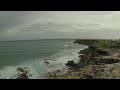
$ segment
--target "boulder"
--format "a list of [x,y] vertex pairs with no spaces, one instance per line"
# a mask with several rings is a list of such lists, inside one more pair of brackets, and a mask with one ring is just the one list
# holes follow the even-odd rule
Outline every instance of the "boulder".
[[18,68],[17,71],[21,72],[25,72],[26,71],[22,68]]
[[72,68],[76,67],[76,65],[78,64],[74,63],[74,61],[67,61],[69,62],[64,65],[68,66]]
[[16,70],[20,72],[17,74],[17,78],[15,79],[29,79],[27,75],[28,73],[28,71],[24,68],[19,68]]
[[23,72],[23,73],[19,75],[16,79],[29,79],[26,73]]

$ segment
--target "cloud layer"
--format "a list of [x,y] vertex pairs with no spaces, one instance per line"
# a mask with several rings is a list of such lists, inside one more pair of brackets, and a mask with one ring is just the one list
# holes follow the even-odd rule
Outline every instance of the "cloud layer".
[[115,39],[120,38],[120,12],[118,11],[0,11],[0,40],[14,40],[33,39],[56,39],[60,38],[64,39],[73,38],[110,38]]

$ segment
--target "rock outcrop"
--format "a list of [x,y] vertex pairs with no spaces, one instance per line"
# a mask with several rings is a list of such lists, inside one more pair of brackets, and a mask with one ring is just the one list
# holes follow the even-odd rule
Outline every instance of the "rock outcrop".
[[105,50],[99,49],[98,48],[93,46],[89,46],[89,48],[85,49],[78,53],[83,54],[79,56],[80,58],[80,62],[79,62],[77,67],[79,68],[84,67],[88,65],[94,65],[96,62],[95,57],[106,56],[110,55],[110,52]]
[[19,68],[17,69],[18,73],[9,79],[29,79],[28,74],[27,76],[28,72],[26,69],[27,68]]
[[120,62],[120,58],[116,57],[95,57],[95,59],[94,60],[96,65],[107,64],[117,63]]
[[90,47],[79,52],[80,56],[79,55],[80,59],[80,60],[78,64],[75,64],[74,61],[68,61],[68,63],[66,65],[72,68],[77,69],[82,68],[89,65],[96,65],[105,64],[118,63],[120,60],[120,58],[114,57],[109,57],[111,54],[112,53],[108,50],[101,49],[94,46],[88,46]]
[[[113,46],[113,43],[112,42],[114,41],[110,40],[108,42],[107,40],[103,40],[103,41],[101,40],[100,43],[97,43],[97,42],[99,42],[99,40],[76,40],[74,43],[83,44],[85,45],[88,45],[90,47],[79,52],[78,52],[80,54],[79,57],[80,57],[80,60],[79,63],[76,64],[76,63],[74,63],[74,61],[68,61],[68,63],[65,65],[71,67],[71,70],[70,71],[64,72],[64,71],[59,71],[59,73],[55,71],[52,72],[50,72],[47,75],[46,79],[120,79],[120,49],[116,49],[116,47],[112,47],[112,49],[110,48],[111,47],[111,44]],[[96,45],[100,46],[98,44],[101,44],[100,47],[98,47]],[[96,45],[94,44],[97,43]],[[114,42],[116,42],[115,40]],[[105,43],[107,43],[107,45]],[[105,47],[107,47],[106,49]],[[102,47],[102,46],[104,46]],[[110,44],[110,45],[109,44]],[[74,69],[73,69],[74,68]],[[63,72],[64,72],[64,73]]]
[[19,68],[16,70],[20,72],[17,77],[16,79],[29,79],[27,75],[28,71],[26,69],[22,68]]
[[85,72],[85,77],[86,75],[87,79],[120,79],[120,63],[113,63],[115,64],[111,64],[99,65],[95,65],[90,68],[88,68],[86,74]]
[[50,72],[46,74],[45,79],[120,79],[120,63],[115,63],[111,64],[99,65],[89,65],[83,68],[81,68],[77,70],[64,72],[65,71],[59,71],[59,73],[56,71]]
[[17,78],[15,79],[29,79],[26,73],[24,72],[20,74],[19,74]]
[[74,63],[74,61],[67,61],[69,62],[64,65],[71,67],[71,69],[74,69],[77,65],[78,64]]

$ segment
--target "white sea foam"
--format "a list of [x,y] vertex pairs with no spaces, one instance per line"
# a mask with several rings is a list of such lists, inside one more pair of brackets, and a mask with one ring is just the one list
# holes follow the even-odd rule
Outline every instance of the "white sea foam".
[[[0,78],[4,78],[9,79],[15,75],[17,74],[17,68],[27,68],[29,72],[28,74],[29,78],[34,79],[34,78],[37,79],[41,78],[42,75],[48,72],[55,70],[66,70],[69,68],[64,64],[66,63],[70,60],[74,60],[77,63],[79,60],[78,56],[78,52],[83,49],[87,47],[85,46],[81,46],[81,48],[75,49],[65,49],[61,50],[57,53],[49,57],[46,57],[49,59],[46,61],[50,63],[47,65],[45,64],[45,60],[42,58],[37,59],[35,60],[31,60],[24,62],[20,63],[19,65],[13,66],[9,66],[3,67],[0,71]],[[14,78],[16,78],[15,76]]]

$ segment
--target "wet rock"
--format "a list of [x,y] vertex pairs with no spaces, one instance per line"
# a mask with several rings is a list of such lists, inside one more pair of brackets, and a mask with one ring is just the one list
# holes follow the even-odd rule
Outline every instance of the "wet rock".
[[88,47],[90,48],[85,49],[82,51],[81,52],[82,55],[78,56],[80,57],[80,63],[79,61],[78,66],[79,68],[84,67],[88,65],[93,64],[95,63],[94,58],[94,57],[99,56],[101,55],[97,52],[97,48],[93,46]]
[[29,79],[26,73],[25,72],[21,74],[15,79]]
[[74,61],[68,61],[68,63],[66,63],[66,66],[72,67],[72,68],[76,67],[76,65],[78,64],[74,63]]
[[29,79],[28,75],[27,77],[28,71],[25,69],[27,68],[19,68],[16,70],[20,72],[18,73],[17,74],[17,78],[15,79]]
[[47,61],[45,61],[45,64],[47,65],[51,64]]
[[24,72],[26,71],[22,68],[18,68],[17,71]]

